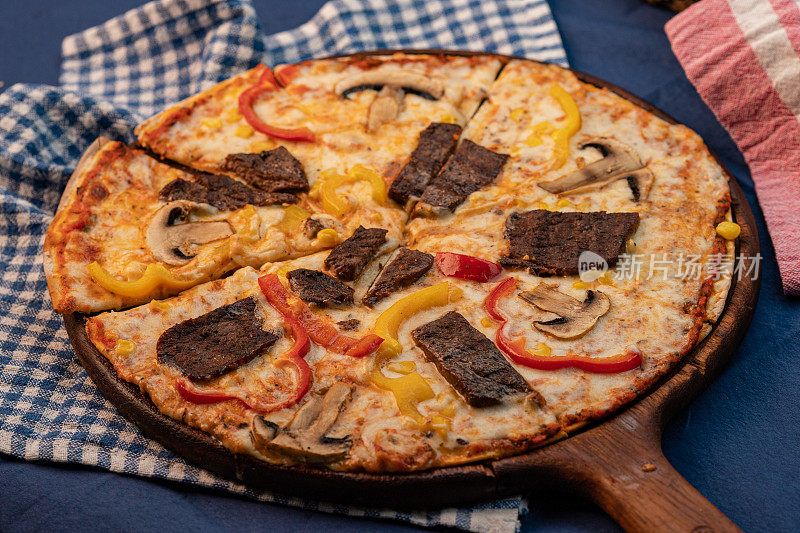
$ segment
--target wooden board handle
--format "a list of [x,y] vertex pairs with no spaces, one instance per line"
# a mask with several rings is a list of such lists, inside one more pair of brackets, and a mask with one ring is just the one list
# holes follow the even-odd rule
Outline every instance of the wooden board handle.
[[[660,444],[660,424],[653,423],[653,413],[644,414],[640,404],[605,423],[540,449],[534,458],[518,457],[496,463],[494,469],[500,481],[500,492],[510,495],[515,487],[527,487],[534,490],[547,490],[553,486],[575,493],[592,500],[602,508],[627,531],[647,533],[660,532],[711,533],[741,532],[739,528],[692,486],[674,469],[663,455]],[[648,420],[647,424],[639,423],[640,418]]]
[[[596,474],[592,477],[591,492],[582,491],[614,518],[626,531],[708,533],[737,532],[741,530],[678,473],[659,450],[655,453],[641,455],[641,463],[635,466],[630,463],[631,456],[624,455],[610,458],[598,466]],[[626,462],[616,462],[621,457],[625,458]]]

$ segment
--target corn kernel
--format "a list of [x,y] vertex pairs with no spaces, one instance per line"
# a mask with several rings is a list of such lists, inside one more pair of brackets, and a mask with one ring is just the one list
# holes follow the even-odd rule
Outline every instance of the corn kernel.
[[527,137],[525,142],[530,146],[534,147],[543,143],[543,136],[550,135],[556,131],[555,127],[549,122],[541,122],[533,127],[533,132]]
[[151,307],[162,312],[164,312],[168,311],[171,307],[170,305],[163,301],[155,300],[154,300],[150,302]]
[[564,199],[562,199],[558,201],[556,205],[559,207],[567,207],[573,204],[568,200]]
[[249,150],[254,153],[257,153],[270,150],[274,147],[274,143],[268,140],[258,140],[251,143],[249,147]]
[[444,123],[457,124],[458,122],[455,116],[451,115],[452,114],[448,114],[443,117],[442,116],[441,122]]
[[485,317],[481,319],[481,325],[486,328],[491,328],[494,324],[494,322],[490,319],[486,317]]
[[546,344],[542,343],[538,343],[538,345],[531,351],[534,355],[543,356],[550,356],[552,353],[552,348]]
[[551,211],[553,210],[553,206],[545,202],[539,202],[537,207],[540,209]]
[[317,235],[318,242],[324,246],[332,246],[338,243],[339,236],[335,229],[327,228],[319,231]]
[[233,108],[226,111],[225,116],[225,121],[229,123],[233,123],[239,121],[242,117],[242,116],[238,109]]
[[455,285],[450,285],[448,288],[448,299],[450,303],[458,301],[463,297],[463,290]]
[[416,371],[416,366],[415,362],[411,361],[402,361],[398,362],[394,362],[390,363],[385,367],[389,370],[401,374],[409,374],[412,372]]
[[510,113],[510,118],[513,120],[518,122],[522,117],[524,114],[524,109],[521,107],[513,109]]
[[573,284],[573,288],[578,289],[588,289],[592,287],[593,286],[589,283],[582,281],[578,281],[574,283]]
[[125,356],[132,354],[137,346],[130,340],[119,340],[116,345],[115,351],[118,355]]
[[444,407],[439,410],[439,411],[442,415],[446,417],[451,418],[456,415],[456,406],[455,402],[451,402],[451,403]]
[[295,267],[289,264],[285,264],[281,266],[275,271],[275,274],[281,277],[285,278],[290,271],[295,269]]
[[254,133],[253,128],[248,125],[240,125],[236,130],[235,135],[242,138],[251,138]]
[[202,121],[202,125],[209,129],[220,129],[222,126],[222,120],[218,118],[209,118]]
[[610,271],[606,271],[603,275],[598,278],[598,281],[602,284],[612,286],[614,285],[613,272],[609,270]]
[[533,133],[527,137],[525,141],[529,146],[534,147],[538,146],[542,144],[542,140],[541,135],[536,133]]
[[717,234],[724,238],[728,240],[734,240],[739,236],[741,232],[741,228],[738,224],[728,221],[724,221],[717,225],[716,230]]
[[439,437],[446,440],[451,421],[443,416],[435,415],[430,418],[430,420],[427,425],[427,426],[435,432],[436,432]]

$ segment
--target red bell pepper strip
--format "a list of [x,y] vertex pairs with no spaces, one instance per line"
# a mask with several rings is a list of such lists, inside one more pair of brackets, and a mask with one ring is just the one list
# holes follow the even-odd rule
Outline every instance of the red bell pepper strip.
[[296,379],[292,393],[287,399],[279,402],[265,402],[254,396],[247,396],[243,397],[238,394],[215,390],[205,390],[197,388],[191,381],[183,377],[176,379],[175,384],[176,389],[183,399],[198,404],[206,404],[234,400],[238,401],[248,408],[264,414],[280,410],[291,406],[299,402],[308,390],[310,384],[311,370],[304,358],[310,350],[310,345],[308,336],[299,322],[290,318],[285,318],[285,322],[294,340],[292,347],[281,355],[275,364],[280,367],[290,366],[294,371]]
[[384,339],[374,334],[368,334],[358,339],[341,334],[331,322],[314,314],[304,303],[292,295],[283,285],[276,274],[268,274],[259,278],[259,285],[267,301],[283,316],[295,320],[301,324],[312,341],[335,353],[343,354],[354,357],[362,357],[372,353],[379,347]]
[[202,404],[217,403],[232,400],[239,400],[236,396],[217,390],[202,390],[195,387],[188,379],[182,377],[175,380],[175,386],[179,394],[187,401],[198,404]]
[[291,397],[286,400],[284,405],[280,408],[288,407],[300,401],[308,390],[310,384],[311,370],[308,364],[304,359],[310,349],[310,342],[307,333],[299,322],[289,317],[284,317],[285,324],[291,332],[294,342],[291,348],[282,354],[275,364],[280,367],[292,366],[296,375],[296,381],[294,393]]
[[504,330],[507,320],[496,308],[499,301],[514,291],[517,283],[517,278],[509,277],[497,285],[491,292],[484,301],[484,309],[494,320],[500,323],[496,335],[496,345],[515,363],[532,368],[542,370],[554,370],[571,367],[594,373],[615,373],[624,372],[639,367],[642,361],[642,354],[637,351],[629,350],[623,354],[600,358],[594,358],[570,353],[565,356],[546,356],[536,355],[525,349],[526,338],[522,337],[516,340],[512,340],[505,335]]
[[281,128],[267,124],[257,115],[254,109],[254,105],[259,96],[263,93],[279,89],[279,85],[269,67],[265,67],[256,84],[241,93],[238,102],[240,112],[253,129],[274,138],[292,141],[300,141],[313,142],[315,138],[313,132],[306,127],[296,128]]
[[502,270],[501,266],[493,262],[467,255],[447,252],[438,252],[435,257],[435,261],[439,270],[443,275],[471,281],[482,282],[490,282],[497,278],[500,274]]
[[279,82],[282,87],[288,86],[300,73],[299,68],[293,64],[288,64],[284,65],[281,65],[273,70],[274,77]]
[[375,351],[383,342],[382,338],[375,334],[368,334],[358,340],[345,351],[345,355],[353,357],[362,357]]

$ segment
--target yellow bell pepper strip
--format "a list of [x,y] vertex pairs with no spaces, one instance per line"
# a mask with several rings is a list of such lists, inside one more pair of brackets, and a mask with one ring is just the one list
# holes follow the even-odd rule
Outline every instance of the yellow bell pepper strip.
[[435,397],[433,390],[418,372],[413,372],[398,378],[385,377],[381,369],[384,362],[402,352],[402,347],[397,338],[400,325],[406,320],[418,313],[434,307],[443,306],[460,297],[460,292],[454,290],[448,282],[443,282],[421,289],[403,298],[384,311],[377,319],[375,325],[375,333],[385,340],[379,348],[370,380],[379,387],[392,392],[401,413],[420,424],[424,423],[425,419],[417,409],[416,404]]
[[325,210],[330,214],[336,216],[340,216],[346,213],[350,209],[350,205],[347,199],[337,193],[337,189],[341,186],[359,181],[367,181],[371,187],[373,200],[380,205],[386,205],[388,199],[386,185],[382,177],[376,172],[361,165],[355,165],[350,169],[346,175],[333,176],[325,180],[319,187],[319,193]]
[[370,378],[378,387],[392,392],[398,407],[401,413],[415,421],[417,424],[422,425],[427,421],[417,409],[416,405],[421,402],[434,398],[435,394],[425,379],[417,372],[413,372],[398,378],[386,378],[380,370],[374,370]]
[[338,330],[329,320],[317,316],[302,301],[295,297],[285,288],[276,274],[268,274],[259,278],[258,282],[261,290],[267,300],[280,314],[288,319],[295,320],[301,324],[311,340],[333,352],[354,357],[363,357],[372,353],[384,342],[380,335],[368,334],[358,339],[341,334]]
[[569,93],[557,84],[550,88],[549,94],[558,102],[566,116],[565,124],[551,135],[555,143],[554,150],[554,160],[550,170],[555,170],[561,168],[566,162],[569,152],[569,139],[580,130],[582,124],[580,112],[574,100]]
[[284,210],[284,216],[280,223],[281,230],[285,233],[294,234],[298,232],[304,220],[306,220],[311,214],[310,212],[296,205],[289,205]]
[[261,65],[264,69],[256,84],[241,93],[238,101],[239,111],[252,128],[270,137],[292,141],[314,142],[315,138],[313,132],[306,127],[294,128],[280,128],[266,123],[255,113],[254,104],[262,93],[280,89],[278,83],[268,67]]
[[427,309],[447,305],[451,300],[451,285],[447,282],[441,282],[429,287],[418,290],[396,302],[382,313],[376,321],[374,330],[376,334],[384,339],[384,343],[381,347],[378,355],[384,358],[394,357],[402,352],[402,346],[397,339],[399,327],[407,319]]
[[196,284],[196,280],[183,280],[177,277],[163,265],[155,263],[148,265],[144,273],[138,280],[132,281],[119,280],[114,277],[95,261],[86,266],[93,280],[102,287],[112,293],[131,298],[143,298],[151,295],[159,288],[178,291],[192,287]]
[[548,350],[537,349],[535,354],[525,349],[526,340],[523,336],[514,341],[506,336],[503,330],[507,320],[499,311],[497,307],[499,301],[513,292],[517,283],[517,278],[509,277],[497,285],[487,297],[484,302],[484,309],[494,320],[500,323],[496,335],[496,343],[499,349],[505,353],[514,362],[521,365],[541,370],[554,370],[571,367],[593,373],[621,373],[639,367],[642,361],[642,356],[641,352],[630,350],[623,354],[600,358],[589,357],[570,353],[565,356],[555,356],[549,355]]
[[176,379],[175,388],[183,399],[198,404],[206,404],[234,400],[238,401],[248,408],[264,414],[276,411],[292,406],[299,402],[309,389],[311,376],[311,371],[309,365],[304,359],[310,349],[309,337],[299,322],[290,318],[285,318],[285,324],[294,340],[292,347],[281,355],[274,364],[280,368],[289,367],[294,371],[295,381],[291,395],[284,400],[277,402],[266,402],[256,396],[250,395],[241,395],[235,392],[201,389],[197,387],[189,380],[183,377]]

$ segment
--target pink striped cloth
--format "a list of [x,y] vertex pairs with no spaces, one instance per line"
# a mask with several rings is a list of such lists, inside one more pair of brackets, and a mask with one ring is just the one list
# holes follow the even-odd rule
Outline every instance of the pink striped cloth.
[[775,249],[785,294],[800,295],[800,5],[790,0],[703,0],[671,19],[665,28],[674,52],[697,90],[742,151],[749,166]]

